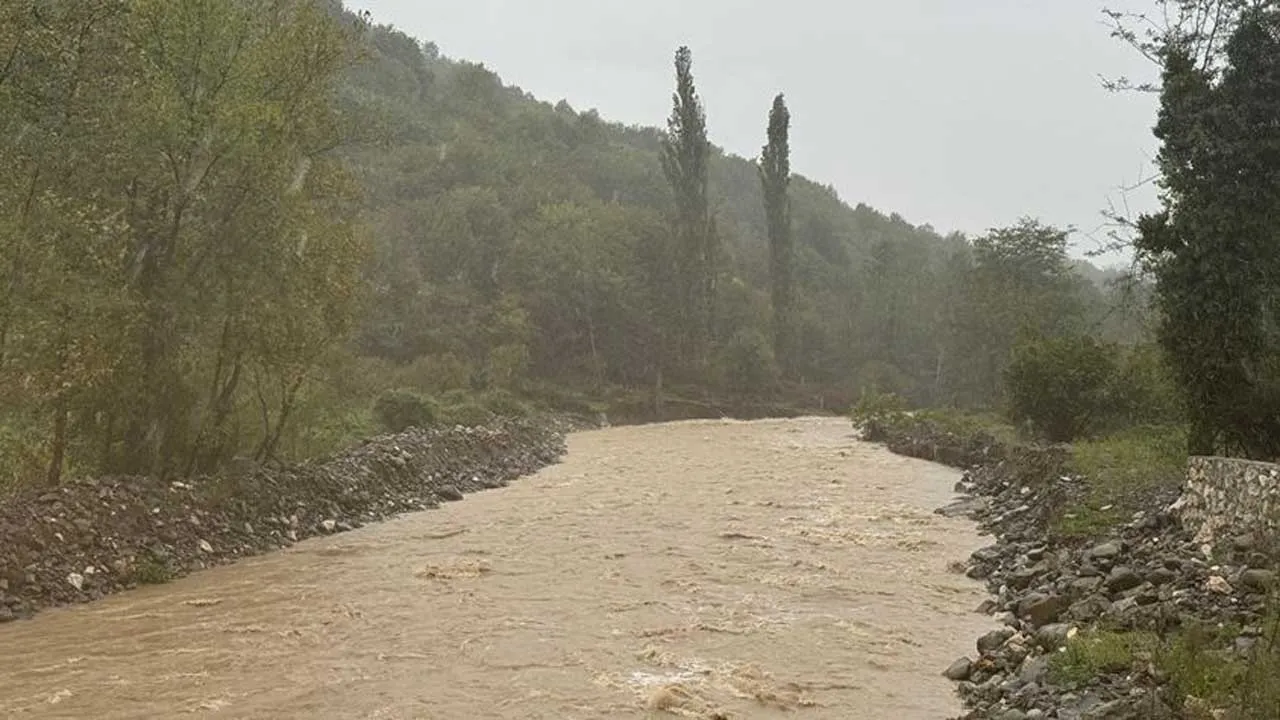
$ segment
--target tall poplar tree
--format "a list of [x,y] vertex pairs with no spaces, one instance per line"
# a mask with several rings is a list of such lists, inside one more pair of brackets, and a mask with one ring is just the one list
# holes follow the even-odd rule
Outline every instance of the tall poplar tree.
[[705,112],[696,90],[692,73],[692,54],[687,46],[676,51],[675,62],[677,87],[673,97],[673,110],[668,122],[668,132],[663,144],[661,159],[664,172],[673,192],[674,205],[675,271],[680,297],[681,328],[683,337],[682,357],[702,367],[708,359],[714,317],[713,310],[716,287],[716,260],[718,253],[718,237],[708,198],[708,174],[710,143],[707,137]]
[[762,185],[770,248],[770,275],[773,311],[773,331],[774,353],[785,375],[791,374],[794,366],[794,340],[795,335],[793,261],[794,252],[792,235],[789,190],[791,176],[789,139],[790,115],[783,94],[775,96],[769,116],[766,144],[763,149],[759,167],[759,174]]

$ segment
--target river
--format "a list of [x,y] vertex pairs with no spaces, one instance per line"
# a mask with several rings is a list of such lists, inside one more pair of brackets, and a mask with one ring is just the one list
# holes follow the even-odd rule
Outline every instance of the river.
[[143,718],[443,720],[653,718],[657,717],[940,720],[961,710],[952,685],[939,674],[993,624],[974,612],[985,591],[948,567],[984,543],[969,522],[937,516],[932,509],[951,501],[956,472],[854,440],[848,420],[808,418],[751,422],[704,421],[612,428],[574,434],[565,461],[505,488],[352,532],[302,542],[286,550],[0,627],[0,718]]

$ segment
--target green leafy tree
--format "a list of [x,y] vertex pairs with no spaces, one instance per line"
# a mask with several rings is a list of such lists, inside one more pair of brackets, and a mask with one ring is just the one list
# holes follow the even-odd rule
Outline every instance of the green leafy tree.
[[1024,335],[1014,347],[1004,375],[1010,419],[1016,422],[1027,422],[1046,439],[1056,442],[1069,442],[1088,435],[1102,427],[1112,407],[1110,393],[1117,370],[1116,349],[1087,335],[1070,335],[1055,337]]
[[795,326],[794,275],[794,257],[789,190],[791,180],[789,135],[790,115],[783,95],[779,94],[774,100],[769,116],[767,135],[768,141],[762,151],[759,170],[763,193],[770,250],[770,277],[773,314],[773,340],[774,354],[785,373],[790,374],[793,366]]

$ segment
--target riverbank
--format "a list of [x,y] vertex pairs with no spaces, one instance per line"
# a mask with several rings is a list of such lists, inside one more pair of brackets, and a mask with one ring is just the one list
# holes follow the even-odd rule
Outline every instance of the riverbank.
[[[1081,475],[1078,448],[1015,443],[975,426],[959,428],[927,419],[919,421],[872,422],[865,433],[898,453],[941,462],[967,470],[958,488],[967,498],[938,512],[973,518],[996,542],[972,554],[965,567],[967,576],[985,581],[993,597],[978,610],[997,616],[1005,627],[977,639],[973,656],[959,659],[945,671],[967,703],[967,719],[1032,720],[1039,718],[1082,720],[1141,720],[1168,718],[1271,720],[1280,714],[1280,656],[1277,652],[1280,624],[1268,592],[1275,582],[1274,556],[1266,540],[1241,527],[1216,547],[1201,545],[1170,506],[1177,497],[1178,482],[1145,482],[1117,489],[1119,481]],[[1113,456],[1109,471],[1124,470],[1141,477],[1146,455],[1128,451]],[[1096,506],[1099,493],[1114,493],[1117,505]]]
[[27,616],[46,607],[94,600],[138,585],[159,583],[194,571],[287,546],[309,537],[338,533],[403,513],[431,508],[481,490],[495,488],[558,461],[565,451],[566,425],[547,418],[516,421],[494,421],[486,426],[419,429],[378,437],[329,458],[279,468],[255,467],[211,477],[169,482],[142,477],[84,478],[50,488],[21,491],[0,501],[0,622]]

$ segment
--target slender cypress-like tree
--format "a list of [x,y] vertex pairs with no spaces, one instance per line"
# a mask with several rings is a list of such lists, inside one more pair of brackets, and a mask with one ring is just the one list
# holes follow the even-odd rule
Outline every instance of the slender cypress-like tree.
[[707,361],[713,324],[713,307],[716,288],[716,259],[718,255],[718,238],[708,199],[708,172],[710,145],[707,137],[705,113],[692,76],[692,54],[688,47],[680,47],[675,54],[676,89],[661,157],[663,170],[673,192],[675,211],[673,220],[677,254],[675,271],[679,287],[685,357],[700,365]]
[[791,227],[789,188],[791,176],[789,138],[790,114],[783,94],[775,96],[769,116],[766,144],[763,149],[759,166],[759,174],[762,186],[770,247],[770,275],[772,296],[774,353],[784,373],[790,375],[794,367],[794,339],[795,335],[793,265],[793,241]]

